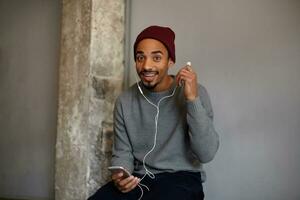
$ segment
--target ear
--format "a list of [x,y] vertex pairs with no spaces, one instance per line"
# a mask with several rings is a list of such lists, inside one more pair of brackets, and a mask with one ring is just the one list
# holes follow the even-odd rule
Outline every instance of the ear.
[[174,64],[174,62],[170,59],[169,58],[168,64],[168,68],[172,67]]

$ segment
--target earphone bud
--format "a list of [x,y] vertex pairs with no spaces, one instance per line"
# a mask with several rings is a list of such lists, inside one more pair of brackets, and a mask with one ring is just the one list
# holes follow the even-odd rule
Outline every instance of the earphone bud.
[[[185,83],[184,80],[180,80],[179,83],[180,86],[184,86]],[[189,61],[185,64],[190,67],[191,67],[191,62]]]

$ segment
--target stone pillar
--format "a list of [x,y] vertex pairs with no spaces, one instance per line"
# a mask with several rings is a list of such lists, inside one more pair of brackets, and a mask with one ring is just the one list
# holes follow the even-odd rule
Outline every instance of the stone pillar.
[[122,89],[124,66],[124,28],[125,0],[62,0],[62,23],[61,48],[59,78],[58,127],[57,133],[56,156],[55,191],[55,200],[82,200],[86,198],[109,179],[107,168],[110,162],[113,133],[112,125],[113,123],[112,115],[114,102]]

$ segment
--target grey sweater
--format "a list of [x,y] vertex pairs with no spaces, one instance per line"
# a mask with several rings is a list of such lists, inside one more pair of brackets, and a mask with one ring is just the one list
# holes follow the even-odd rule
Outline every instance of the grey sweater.
[[[142,88],[144,94],[151,102],[157,105],[158,101],[163,97],[171,94],[175,88],[174,96],[162,100],[159,106],[159,111],[156,147],[147,158],[145,162],[147,169],[154,173],[184,171],[201,172],[202,180],[205,181],[205,175],[202,164],[211,161],[216,153],[219,145],[218,135],[213,126],[213,113],[212,108],[208,94],[204,87],[198,84],[198,92],[199,96],[193,101],[189,101],[185,100],[183,87],[176,87],[175,81],[169,90],[161,92],[151,92],[139,84]],[[136,83],[126,91],[121,94],[116,101],[114,112],[114,140],[112,160],[112,165],[125,167],[128,171],[141,174],[145,174],[145,170],[143,166],[143,159],[145,155],[152,147],[154,143],[155,123],[155,117],[157,110],[154,106],[147,102],[145,98],[140,93]]]

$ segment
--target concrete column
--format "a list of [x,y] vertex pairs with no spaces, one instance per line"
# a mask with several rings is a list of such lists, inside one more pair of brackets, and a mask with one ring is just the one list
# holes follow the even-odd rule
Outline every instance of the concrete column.
[[113,123],[112,115],[114,102],[117,96],[122,90],[124,67],[124,28],[125,0],[63,0],[62,19],[61,51],[60,55],[59,86],[58,128],[57,133],[56,156],[55,193],[55,199],[60,200],[80,200],[85,199],[108,180],[109,176],[107,170],[110,160],[113,135],[112,123]]

